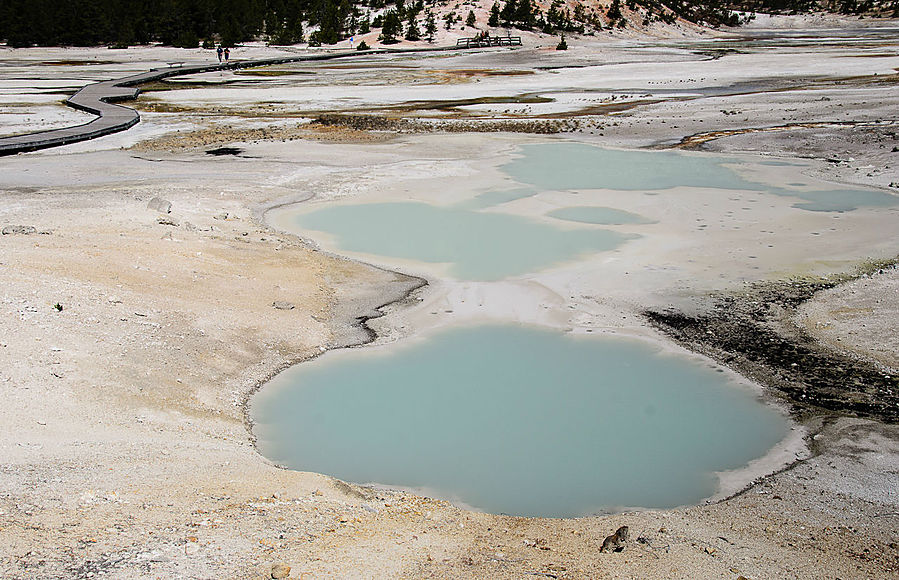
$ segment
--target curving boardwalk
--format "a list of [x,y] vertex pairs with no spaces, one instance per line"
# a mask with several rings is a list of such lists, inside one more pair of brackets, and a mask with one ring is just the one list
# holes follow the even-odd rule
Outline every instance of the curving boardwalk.
[[437,47],[418,49],[375,49],[361,53],[357,51],[242,61],[220,64],[183,66],[155,69],[139,74],[117,79],[95,83],[86,86],[66,100],[66,104],[74,108],[98,115],[97,119],[81,125],[8,137],[0,138],[0,156],[32,151],[84,141],[126,130],[140,121],[140,115],[134,110],[114,102],[135,99],[140,91],[138,85],[166,78],[220,70],[229,70],[304,61],[326,60],[376,54],[391,54],[459,50],[455,47]]

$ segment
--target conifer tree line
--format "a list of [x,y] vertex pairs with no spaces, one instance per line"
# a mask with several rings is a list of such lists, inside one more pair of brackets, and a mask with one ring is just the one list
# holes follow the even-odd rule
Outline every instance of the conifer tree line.
[[[212,46],[214,42],[227,46],[254,39],[262,39],[274,44],[292,44],[307,41],[311,44],[332,44],[350,36],[380,29],[379,41],[386,44],[401,40],[433,40],[436,33],[438,4],[448,6],[446,0],[0,0],[0,40],[14,47],[37,45],[93,46],[98,45],[124,46],[154,42],[182,47]],[[655,21],[672,22],[678,17],[706,24],[738,24],[736,10],[752,10],[776,12],[803,12],[823,8],[846,13],[878,12],[882,15],[899,15],[899,0],[608,0],[567,2],[552,0],[541,9],[531,0],[498,0],[490,9],[488,22],[478,22],[474,12],[461,13],[441,11],[444,28],[464,25],[473,29],[484,24],[547,32],[581,32],[611,27],[623,28],[630,24],[622,8],[626,6],[632,19],[637,15],[644,26]]]

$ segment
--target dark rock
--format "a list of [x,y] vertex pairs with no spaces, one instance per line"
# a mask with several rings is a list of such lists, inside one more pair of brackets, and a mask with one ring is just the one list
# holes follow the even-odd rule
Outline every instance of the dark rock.
[[619,552],[623,551],[625,547],[624,544],[627,540],[629,535],[629,530],[628,526],[621,526],[612,534],[605,538],[600,550],[601,553],[610,552]]
[[235,147],[221,147],[217,148],[211,149],[204,152],[208,155],[219,156],[223,156],[230,155],[235,156],[240,154],[244,151],[242,149]]
[[157,223],[161,225],[166,225],[175,227],[179,226],[179,222],[177,219],[166,216],[159,216],[157,219]]
[[38,233],[37,232],[36,228],[32,226],[15,225],[13,226],[7,226],[3,227],[0,231],[4,235],[26,235]]

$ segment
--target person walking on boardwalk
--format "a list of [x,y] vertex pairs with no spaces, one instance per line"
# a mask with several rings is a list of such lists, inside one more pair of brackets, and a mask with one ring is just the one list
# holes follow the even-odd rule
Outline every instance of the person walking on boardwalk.
[[217,52],[218,61],[221,63],[223,59],[223,49],[220,44],[217,48],[216,52]]
[[230,49],[226,47],[224,50],[224,60],[226,64],[229,60],[230,54]]

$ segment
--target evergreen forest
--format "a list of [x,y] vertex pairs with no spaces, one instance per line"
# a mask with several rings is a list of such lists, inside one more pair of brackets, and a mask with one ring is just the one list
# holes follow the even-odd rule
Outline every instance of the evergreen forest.
[[[308,41],[311,45],[332,44],[355,34],[364,34],[380,28],[379,40],[386,45],[404,38],[411,40],[433,40],[437,25],[436,12],[446,29],[467,25],[474,29],[475,14],[466,8],[458,14],[450,9],[446,0],[207,0],[0,0],[0,41],[13,47],[42,46],[104,46],[119,47],[156,42],[177,47],[228,46],[251,40],[262,40],[283,46]],[[745,0],[737,2],[711,0],[549,0],[542,10],[534,0],[498,0],[490,9],[488,25],[548,32],[582,32],[662,21],[672,23],[679,17],[711,26],[740,24],[737,11],[796,13],[824,8],[849,14],[875,13],[899,16],[899,0]],[[628,22],[635,13],[640,14],[640,22]]]

